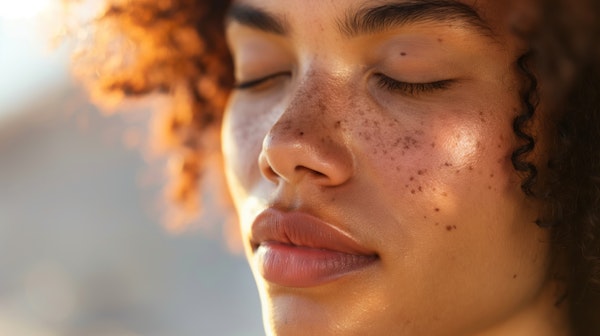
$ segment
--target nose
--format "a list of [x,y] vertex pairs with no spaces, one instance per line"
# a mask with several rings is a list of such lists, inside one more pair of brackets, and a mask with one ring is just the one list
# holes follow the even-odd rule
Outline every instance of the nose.
[[263,140],[262,150],[259,157],[259,166],[263,176],[278,185],[283,182],[288,184],[311,183],[317,185],[330,187],[342,185],[352,177],[354,168],[353,156],[347,141],[342,113],[343,109],[336,101],[340,101],[339,97],[327,90],[317,90],[313,88],[310,92],[300,92],[285,106],[279,118],[273,125]]

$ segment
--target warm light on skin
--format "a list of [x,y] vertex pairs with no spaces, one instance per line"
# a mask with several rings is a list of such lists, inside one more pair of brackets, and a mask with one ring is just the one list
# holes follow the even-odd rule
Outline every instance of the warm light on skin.
[[[285,19],[290,28],[287,37],[233,23],[227,29],[238,81],[244,82],[283,72],[254,89],[237,90],[232,94],[224,121],[223,141],[229,185],[240,219],[249,258],[260,290],[267,333],[274,335],[434,335],[438,336],[563,335],[564,314],[554,306],[556,286],[550,279],[550,232],[533,224],[540,210],[524,196],[509,156],[517,144],[511,124],[521,107],[519,92],[521,80],[514,64],[524,50],[523,42],[509,32],[507,9],[514,2],[472,1],[495,31],[494,37],[467,29],[462,24],[432,23],[411,24],[370,36],[348,37],[337,32],[337,25],[349,10],[380,3],[364,0],[337,2],[309,1],[239,0]],[[261,276],[248,241],[255,214],[268,206],[307,212],[339,227],[378,255],[380,261],[371,268],[316,287],[291,289],[268,281]],[[449,89],[427,91],[412,95],[383,87],[377,81],[380,73],[406,83],[422,83],[454,79]]]

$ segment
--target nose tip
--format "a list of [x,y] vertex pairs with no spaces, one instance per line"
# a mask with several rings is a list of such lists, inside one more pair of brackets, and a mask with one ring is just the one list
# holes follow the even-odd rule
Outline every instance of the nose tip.
[[292,132],[289,127],[282,129],[276,124],[265,138],[259,160],[259,166],[263,175],[277,185],[282,181],[289,184],[306,183],[311,183],[323,186],[334,186],[343,184],[353,175],[353,162],[351,153],[340,141],[336,141],[333,134],[328,134],[328,130],[320,130],[316,129]]

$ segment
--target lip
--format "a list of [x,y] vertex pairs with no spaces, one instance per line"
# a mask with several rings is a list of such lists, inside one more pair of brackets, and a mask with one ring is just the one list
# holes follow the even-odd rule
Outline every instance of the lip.
[[253,260],[263,278],[269,282],[286,287],[312,287],[325,284],[368,267],[377,261],[378,257],[376,253],[364,247],[348,234],[333,226],[309,214],[297,211],[285,212],[272,208],[268,208],[257,217],[252,225],[250,242],[254,251]]

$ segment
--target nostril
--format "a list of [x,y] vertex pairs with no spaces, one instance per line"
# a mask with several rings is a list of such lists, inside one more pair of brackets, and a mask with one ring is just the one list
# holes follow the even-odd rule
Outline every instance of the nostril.
[[303,166],[299,165],[301,166],[296,166],[294,169],[296,173],[304,173],[312,175],[313,177],[320,178],[327,178],[327,175],[319,171],[315,170],[312,169],[305,166]]

